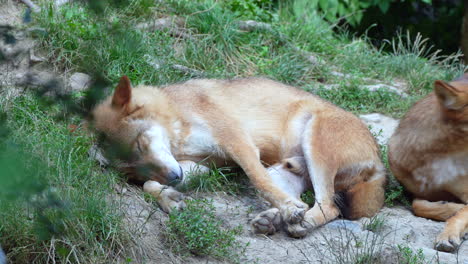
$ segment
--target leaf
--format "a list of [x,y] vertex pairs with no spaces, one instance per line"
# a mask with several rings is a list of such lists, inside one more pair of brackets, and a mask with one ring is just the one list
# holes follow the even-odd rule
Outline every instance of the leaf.
[[378,4],[379,9],[383,12],[381,13],[386,13],[388,10],[390,6],[390,2],[388,1],[384,1],[380,2],[380,4]]
[[332,1],[324,0],[319,0],[319,6],[322,10],[324,13],[328,13],[328,12],[327,8],[328,10],[329,3],[335,1],[335,2],[338,0],[330,0]]

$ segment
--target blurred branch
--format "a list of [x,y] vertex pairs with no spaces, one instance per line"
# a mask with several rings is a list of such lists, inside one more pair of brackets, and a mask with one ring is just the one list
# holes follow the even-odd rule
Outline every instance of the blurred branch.
[[3,251],[2,250],[0,246],[0,264],[6,264],[6,258]]
[[29,0],[21,0],[21,2],[22,2],[26,5],[34,12],[38,12],[42,9],[31,1]]

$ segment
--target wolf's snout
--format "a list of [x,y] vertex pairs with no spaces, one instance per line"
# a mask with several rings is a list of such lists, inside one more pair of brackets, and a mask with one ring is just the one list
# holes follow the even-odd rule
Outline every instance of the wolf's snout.
[[179,183],[183,180],[183,172],[181,167],[179,165],[179,168],[175,170],[171,170],[168,175],[168,177],[167,179],[170,185],[175,185]]

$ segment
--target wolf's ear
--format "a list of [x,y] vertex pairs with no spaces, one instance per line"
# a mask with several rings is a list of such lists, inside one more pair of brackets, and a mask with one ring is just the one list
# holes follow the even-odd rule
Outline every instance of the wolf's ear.
[[112,106],[116,107],[121,108],[129,103],[131,99],[131,90],[132,90],[130,81],[128,77],[126,76],[122,76],[114,92],[114,94],[112,100]]
[[434,90],[436,95],[438,99],[444,107],[448,109],[455,110],[462,108],[464,104],[461,99],[460,95],[461,91],[460,91],[455,87],[445,82],[440,80],[436,80],[434,84]]

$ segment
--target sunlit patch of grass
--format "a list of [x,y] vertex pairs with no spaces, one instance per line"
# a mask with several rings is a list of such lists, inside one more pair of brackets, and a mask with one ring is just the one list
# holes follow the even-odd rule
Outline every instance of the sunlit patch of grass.
[[222,221],[218,219],[214,213],[214,208],[210,201],[206,200],[188,200],[186,208],[182,211],[175,211],[170,214],[169,219],[166,223],[167,227],[165,234],[167,244],[172,250],[181,255],[186,255],[189,253],[199,256],[208,256],[227,261],[237,263],[242,255],[245,246],[236,240],[236,235],[242,231],[241,227],[233,229],[228,229],[224,227]]

